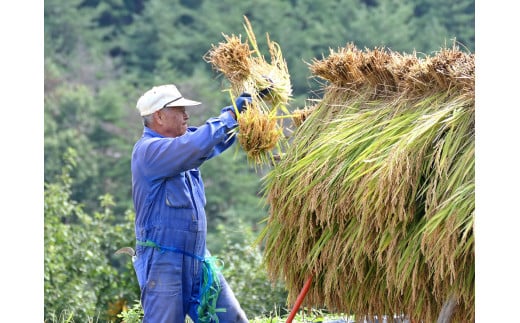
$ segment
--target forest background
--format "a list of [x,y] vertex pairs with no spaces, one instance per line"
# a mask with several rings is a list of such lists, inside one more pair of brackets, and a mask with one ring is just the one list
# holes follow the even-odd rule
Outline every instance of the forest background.
[[[130,151],[143,130],[135,109],[135,102],[142,92],[155,84],[176,83],[186,96],[199,99],[204,104],[192,116],[191,123],[197,125],[230,103],[225,83],[202,58],[212,45],[223,41],[222,34],[244,34],[243,15],[249,17],[262,49],[265,33],[281,45],[291,75],[294,94],[293,108],[305,106],[307,98],[319,97],[320,85],[311,78],[306,63],[352,41],[358,48],[382,46],[401,52],[430,54],[443,47],[450,47],[455,39],[466,51],[475,52],[475,1],[420,0],[394,1],[257,1],[249,3],[234,1],[160,1],[150,0],[134,1],[50,0],[43,3],[43,36],[40,42],[43,53],[43,75],[33,77],[39,94],[44,83],[43,98],[22,91],[12,106],[25,102],[37,106],[44,102],[42,114],[43,129],[31,138],[30,150],[37,156],[14,161],[18,166],[36,172],[35,176],[45,183],[43,195],[39,186],[36,191],[43,199],[27,199],[27,189],[22,200],[5,198],[23,207],[35,204],[37,210],[27,213],[44,215],[27,221],[24,217],[21,224],[36,224],[35,237],[41,237],[44,249],[31,267],[42,268],[33,279],[21,279],[22,289],[37,286],[43,287],[35,296],[45,318],[70,310],[80,317],[104,316],[114,302],[121,299],[131,302],[138,297],[136,282],[128,260],[112,255],[118,247],[133,244],[129,165]],[[237,149],[204,166],[202,170],[207,185],[209,224],[209,246],[215,255],[237,255],[226,260],[236,285],[265,280],[259,261],[260,253],[249,248],[267,213],[261,202],[261,177],[266,170],[256,170],[249,165],[241,151]],[[250,305],[253,312],[264,314],[275,307],[283,296],[283,288],[279,288],[270,300],[257,296],[267,306],[255,308],[255,301]],[[267,284],[255,289],[261,294],[270,291],[271,286]],[[245,268],[241,257],[250,257],[252,266]],[[39,74],[22,67],[22,76]],[[249,277],[238,277],[255,269],[259,272]],[[15,141],[13,151],[24,147]],[[19,37],[12,37],[13,44],[20,44]],[[39,10],[33,22],[42,19]],[[21,187],[9,193],[24,192]],[[22,176],[12,180],[18,185]],[[243,294],[252,297],[250,289]]]

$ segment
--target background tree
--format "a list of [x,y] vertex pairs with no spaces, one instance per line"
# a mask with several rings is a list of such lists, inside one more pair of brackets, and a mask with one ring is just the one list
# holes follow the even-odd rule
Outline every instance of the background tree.
[[128,213],[125,217],[126,221],[116,220],[111,210],[114,202],[109,194],[100,198],[101,211],[90,215],[84,211],[82,205],[71,198],[71,185],[73,181],[71,174],[75,169],[78,156],[73,148],[68,150],[64,158],[65,164],[59,177],[59,181],[45,184],[44,212],[45,216],[44,267],[44,275],[45,307],[44,320],[55,321],[60,318],[73,315],[76,320],[86,322],[95,317],[108,321],[111,306],[119,306],[118,314],[127,299],[138,299],[139,292],[135,276],[127,263],[123,263],[114,253],[118,246],[130,244],[133,240],[132,214]]
[[474,52],[475,48],[475,0],[466,0],[455,2],[444,0],[422,0],[415,3],[414,14],[417,26],[414,30],[416,45],[419,50],[437,51],[442,46],[451,44],[454,39],[461,44],[461,48],[465,48],[469,51]]

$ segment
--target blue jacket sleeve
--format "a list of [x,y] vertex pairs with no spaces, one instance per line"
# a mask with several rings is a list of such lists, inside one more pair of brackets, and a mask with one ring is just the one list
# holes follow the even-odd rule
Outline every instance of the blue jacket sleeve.
[[197,128],[189,128],[187,132],[183,135],[175,138],[168,138],[160,136],[148,136],[144,135],[135,146],[133,159],[136,161],[144,176],[151,180],[163,177],[173,176],[182,172],[198,167],[205,161],[218,155],[230,147],[236,139],[229,132],[238,125],[236,121],[228,112],[224,111],[219,115],[221,116],[208,119],[205,124]]

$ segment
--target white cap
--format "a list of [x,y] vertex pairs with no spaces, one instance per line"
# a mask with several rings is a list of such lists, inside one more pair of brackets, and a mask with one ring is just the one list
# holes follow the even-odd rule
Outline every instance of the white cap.
[[144,93],[139,99],[136,106],[141,116],[148,115],[165,107],[192,106],[201,104],[202,103],[184,98],[178,90],[176,86],[172,84],[156,86]]

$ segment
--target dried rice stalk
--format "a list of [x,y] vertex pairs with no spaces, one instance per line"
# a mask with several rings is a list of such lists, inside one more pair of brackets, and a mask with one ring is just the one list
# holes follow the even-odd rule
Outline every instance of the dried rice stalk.
[[[249,44],[241,41],[241,36],[228,36],[224,34],[226,42],[221,42],[218,46],[212,45],[212,47],[204,56],[205,61],[211,64],[215,70],[221,73],[230,81],[233,94],[236,96],[243,92],[247,92],[271,105],[274,109],[280,105],[286,106],[289,102],[292,95],[292,89],[287,65],[284,59],[279,45],[275,42],[271,41],[267,33],[267,43],[271,58],[270,62],[266,61],[264,57],[259,50],[255,35],[248,19],[244,16],[246,23],[244,26],[248,37],[247,38],[253,49],[250,49]],[[270,87],[270,94],[266,96],[260,95],[260,91]]]
[[310,67],[312,73],[316,76],[330,82],[330,86],[354,93],[367,92],[372,94],[372,99],[393,96],[400,96],[413,98],[430,93],[436,93],[450,89],[459,89],[464,95],[474,97],[474,55],[460,52],[455,45],[450,49],[443,49],[434,56],[420,59],[415,54],[400,54],[384,48],[367,49],[363,51],[350,44],[336,51],[330,50],[330,55],[326,58],[319,60],[314,59]]
[[211,50],[206,54],[205,59],[208,62],[219,72],[223,74],[232,83],[240,83],[245,81],[250,75],[251,64],[249,57],[252,53],[247,43],[242,43],[240,36],[231,35],[230,36],[223,34],[226,41],[221,43],[217,46],[213,45]]
[[[289,73],[279,45],[269,39],[269,35],[267,33],[267,43],[272,61],[267,62],[260,52],[254,32],[248,19],[244,15],[247,38],[252,48],[251,50],[247,42],[242,42],[241,37],[234,35],[230,36],[224,35],[226,42],[221,43],[217,46],[213,46],[203,58],[227,78],[231,84],[232,99],[241,93],[246,92],[252,95],[256,104],[238,117],[239,142],[251,161],[258,163],[269,161],[273,158],[273,150],[277,147],[283,147],[282,123],[277,120],[289,114],[287,107],[292,95],[292,91]],[[262,93],[264,89],[269,89],[268,94]]]
[[281,128],[276,118],[270,115],[263,109],[257,106],[258,104],[253,103],[246,111],[240,114],[239,123],[238,140],[240,144],[246,152],[249,160],[250,160],[257,164],[266,163],[271,162],[271,157],[268,153],[275,148],[282,133]]
[[266,247],[264,256],[270,278],[284,280],[289,293],[289,302],[294,301],[308,276],[314,274],[313,284],[302,305],[352,312],[358,315],[405,313],[412,321],[434,322],[446,298],[453,297],[457,304],[451,321],[463,322],[474,321],[474,240],[473,233],[474,211],[474,57],[451,49],[443,50],[433,57],[420,58],[384,50],[361,51],[350,45],[311,66],[315,75],[329,82],[323,98],[301,122],[302,109],[293,113],[293,123],[297,126],[292,135],[292,141],[283,158],[264,179],[265,195],[270,207],[270,215],[265,229],[260,236]]
[[292,121],[295,126],[295,127],[299,127],[307,118],[309,115],[316,108],[314,107],[308,107],[301,109],[297,109],[292,112]]

